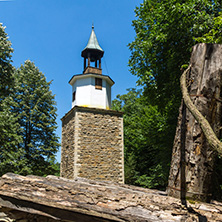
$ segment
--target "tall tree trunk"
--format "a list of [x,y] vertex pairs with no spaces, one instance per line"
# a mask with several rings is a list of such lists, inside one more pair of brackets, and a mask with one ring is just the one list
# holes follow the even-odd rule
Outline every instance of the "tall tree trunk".
[[[222,115],[221,90],[222,80],[221,76],[222,72],[222,45],[201,43],[194,46],[191,57],[189,73],[187,73],[187,87],[191,100],[195,107],[189,106],[183,92],[184,101],[181,104],[176,133],[173,148],[172,159],[167,191],[170,196],[181,198],[184,204],[186,201],[186,197],[203,201],[208,201],[211,199],[212,187],[212,177],[215,158],[217,154],[216,150],[221,154],[220,148],[217,142],[217,138],[213,135],[208,136],[209,132],[208,128],[211,126],[217,137],[220,137]],[[191,114],[189,110],[195,109],[196,106],[197,110],[197,116],[195,113]],[[208,125],[207,120],[210,125],[205,131],[204,126]],[[198,119],[198,115],[202,118]]]

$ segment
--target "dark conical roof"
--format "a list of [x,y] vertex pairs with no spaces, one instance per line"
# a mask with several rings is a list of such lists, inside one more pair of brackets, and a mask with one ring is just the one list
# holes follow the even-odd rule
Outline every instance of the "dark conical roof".
[[82,52],[81,56],[83,57],[87,57],[88,52],[90,52],[94,54],[94,55],[97,54],[97,56],[101,58],[103,56],[104,52],[102,48],[101,48],[99,44],[94,30],[94,26],[92,26],[92,29],[90,37],[88,41],[87,45]]

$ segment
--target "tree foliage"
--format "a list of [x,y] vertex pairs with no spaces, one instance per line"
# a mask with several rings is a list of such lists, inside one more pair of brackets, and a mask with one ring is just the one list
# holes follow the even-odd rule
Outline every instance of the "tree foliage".
[[154,104],[158,104],[159,108],[164,108],[167,104],[172,102],[178,107],[181,96],[179,85],[180,69],[183,64],[188,63],[190,56],[192,46],[195,44],[195,38],[202,36],[210,30],[214,23],[214,19],[221,8],[221,1],[216,0],[212,2],[211,0],[187,0],[189,1],[177,0],[160,1],[152,0],[145,0],[143,4],[135,10],[137,19],[132,22],[136,33],[136,39],[128,45],[131,51],[131,56],[129,63],[132,74],[139,76],[138,83],[145,86],[145,92],[147,97],[150,97]]
[[5,31],[5,27],[0,23],[0,102],[9,94],[13,81],[12,82],[13,67],[11,64],[11,54],[13,51],[12,46],[11,48],[11,43],[8,39],[8,37]]
[[22,150],[18,150],[18,144],[22,141],[22,137],[17,133],[20,131],[20,126],[18,122],[18,118],[17,114],[12,112],[12,108],[16,105],[12,97],[11,96],[7,96],[4,100],[1,101],[0,120],[0,175],[7,172],[13,172],[17,173],[26,165],[24,161],[18,161],[20,158]]
[[[137,84],[141,86],[142,90],[139,94],[134,90],[130,90],[126,95],[118,96],[114,103],[114,108],[118,104],[124,112],[125,160],[127,182],[143,186],[147,186],[153,188],[163,188],[167,183],[167,176],[171,157],[171,153],[177,120],[178,112],[181,99],[181,94],[179,82],[181,71],[189,62],[192,47],[200,37],[205,37],[211,35],[219,42],[221,27],[220,13],[222,2],[218,0],[213,1],[209,0],[166,0],[162,1],[150,0],[145,0],[135,11],[137,19],[132,22],[136,33],[135,40],[128,45],[131,52],[129,63],[130,70],[132,74],[138,77]],[[212,35],[212,30],[216,30]]]
[[17,105],[14,109],[13,112],[17,114],[19,124],[21,129],[19,133],[24,140],[18,144],[18,149],[23,151],[22,160],[26,159],[26,166],[28,167],[28,171],[26,174],[42,175],[49,171],[50,173],[50,161],[54,161],[54,156],[58,149],[58,139],[55,133],[57,127],[56,120],[56,104],[52,93],[49,88],[51,83],[46,81],[44,74],[40,72],[33,62],[27,60],[21,67],[17,69],[14,76],[15,80],[14,95],[14,99]]
[[220,11],[219,16],[215,17],[214,20],[213,26],[208,33],[205,34],[201,37],[195,39],[199,42],[210,43],[216,43],[221,44],[222,42],[222,11],[221,13]]
[[113,101],[113,109],[124,112],[124,119],[125,163],[125,177],[126,183],[140,185],[146,187],[162,189],[166,186],[168,175],[170,154],[166,152],[165,146],[167,138],[161,135],[167,131],[166,120],[165,116],[158,111],[158,107],[147,104],[142,95],[140,90],[130,89],[127,94],[119,96]]
[[16,70],[11,64],[12,60],[11,60],[13,49],[3,26],[0,23],[0,173],[1,175],[7,172],[12,172],[25,175],[28,174],[34,174],[39,175],[54,174],[59,171],[59,164],[55,164],[55,154],[59,148],[58,139],[55,134],[56,124],[56,110],[54,97],[49,88],[51,82],[47,82],[45,77],[32,62],[26,60],[25,64]]
[[8,37],[5,31],[5,27],[0,24],[0,173],[4,171],[14,171],[16,172],[18,165],[15,163],[19,155],[19,151],[17,151],[17,144],[23,139],[18,134],[19,129],[18,118],[16,114],[12,112],[11,108],[16,105],[14,101],[12,96],[13,82],[13,75],[14,69],[11,63],[12,62],[11,57],[11,53],[14,51],[11,47],[11,43],[8,39]]

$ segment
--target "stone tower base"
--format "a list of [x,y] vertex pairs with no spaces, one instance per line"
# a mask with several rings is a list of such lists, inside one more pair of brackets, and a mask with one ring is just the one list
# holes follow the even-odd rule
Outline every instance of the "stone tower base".
[[122,183],[124,183],[124,156],[123,133],[123,113],[111,110],[74,106],[62,119],[62,141],[61,164],[61,176],[69,179],[73,179],[77,177],[82,177],[95,180],[104,180]]

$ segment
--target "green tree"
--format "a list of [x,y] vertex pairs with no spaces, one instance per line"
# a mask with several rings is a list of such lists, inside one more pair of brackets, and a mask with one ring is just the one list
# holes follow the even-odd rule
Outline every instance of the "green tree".
[[20,159],[21,153],[23,152],[22,150],[18,150],[18,145],[21,141],[22,143],[22,138],[19,134],[20,128],[20,126],[18,122],[18,116],[14,113],[12,112],[12,108],[16,105],[12,97],[11,96],[7,96],[4,100],[1,101],[0,122],[0,175],[1,175],[7,172],[12,172],[17,173],[21,172],[21,169],[25,169],[26,167],[26,163],[25,161]]
[[11,53],[14,51],[11,47],[11,43],[9,40],[4,28],[0,22],[0,174],[3,174],[5,172],[12,171],[16,172],[21,167],[20,163],[15,162],[19,157],[19,151],[17,151],[17,144],[23,139],[18,134],[19,129],[18,118],[16,114],[12,113],[12,109],[16,104],[13,99],[12,95],[13,81],[13,75],[14,69],[11,63]]
[[125,179],[126,183],[152,188],[164,189],[167,183],[169,166],[169,160],[171,156],[169,152],[167,153],[165,149],[166,137],[162,137],[162,134],[167,131],[165,116],[158,111],[157,106],[154,106],[147,104],[142,95],[140,90],[130,89],[127,94],[119,96],[113,101],[112,108],[116,110],[124,112],[124,137],[125,145]]
[[[131,138],[127,136],[127,132],[125,132],[125,140],[126,152],[132,155],[128,148],[130,142],[135,149],[139,151],[141,147],[149,147],[148,155],[146,156],[145,152],[138,153],[134,152],[135,156],[129,167],[135,168],[135,160],[139,155],[143,155],[144,160],[141,159],[140,165],[147,164],[147,171],[141,175],[141,169],[136,167],[136,175],[140,175],[137,180],[140,185],[152,187],[157,187],[166,183],[158,182],[164,178],[168,169],[167,164],[170,164],[170,158],[177,120],[179,106],[181,101],[181,94],[179,80],[181,73],[181,67],[189,62],[192,46],[195,44],[198,37],[202,37],[212,29],[216,25],[215,18],[219,16],[219,11],[221,10],[222,2],[218,0],[213,1],[209,0],[166,0],[162,1],[150,0],[145,0],[135,11],[137,19],[133,21],[133,26],[135,30],[136,34],[135,40],[128,45],[131,52],[131,56],[129,62],[131,72],[138,77],[137,83],[143,87],[139,100],[143,111],[136,111],[139,115],[135,122],[132,118],[132,111],[129,112],[124,110],[126,118],[130,118],[135,126],[132,125],[137,134],[133,134]],[[160,161],[165,153],[165,161]],[[140,145],[142,140],[144,144],[137,147],[136,143]],[[136,130],[141,123],[140,131]],[[125,125],[126,130],[131,127]],[[160,158],[159,162],[154,162]]]
[[180,69],[182,65],[189,62],[192,46],[196,43],[195,39],[202,36],[210,30],[214,24],[214,18],[217,17],[222,5],[221,1],[217,0],[213,1],[209,0],[166,0],[162,1],[150,0],[145,0],[143,4],[135,9],[137,20],[132,21],[136,34],[136,38],[129,46],[131,53],[129,64],[132,74],[138,76],[138,84],[144,85],[144,96],[149,97],[149,101],[158,105],[159,109],[164,110],[166,106],[173,104],[175,108],[171,110],[176,117],[174,109],[176,111],[180,103],[181,95],[179,84],[179,78],[181,74]]
[[210,43],[216,43],[221,44],[222,42],[222,11],[221,13],[220,11],[219,16],[215,17],[214,20],[213,26],[209,32],[205,34],[201,37],[195,39],[199,42]]
[[54,97],[49,89],[50,83],[46,82],[44,75],[36,68],[34,64],[28,61],[17,70],[11,65],[12,60],[11,60],[13,49],[3,26],[0,23],[0,175],[1,175],[7,172],[12,172],[22,174],[34,174],[41,175],[58,173],[59,169],[59,164],[55,162],[55,154],[58,148],[58,139],[55,134],[56,124],[55,120],[56,116],[56,111]]
[[22,168],[20,173],[25,174],[33,174],[37,175],[54,174],[57,168],[54,164],[55,159],[55,155],[58,149],[58,138],[55,133],[57,127],[56,120],[56,110],[54,96],[50,90],[50,86],[51,82],[47,82],[43,73],[36,67],[34,63],[30,61],[26,61],[21,67],[16,70],[14,77],[15,81],[14,94],[14,99],[17,105],[14,107],[13,111],[18,117],[18,122],[20,126],[20,131],[17,133],[23,137],[23,141],[18,144],[18,150],[21,151],[20,160],[24,162],[25,160],[26,168]]
[[1,102],[5,97],[9,95],[10,91],[13,81],[12,82],[13,67],[11,64],[12,60],[11,59],[11,54],[13,51],[12,46],[11,48],[11,43],[8,39],[8,37],[5,31],[5,27],[0,23],[0,105],[1,103]]

